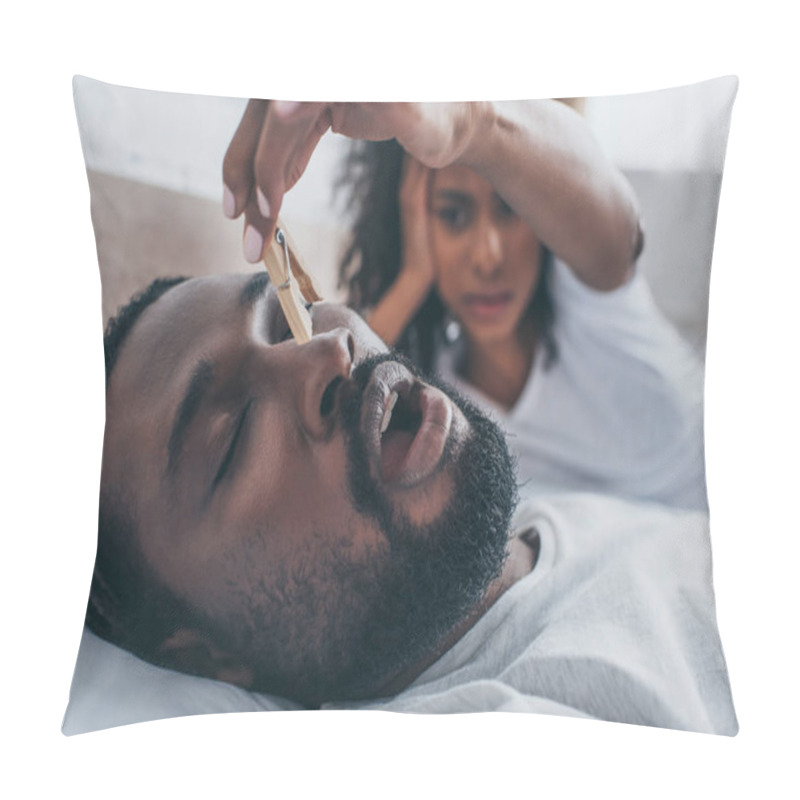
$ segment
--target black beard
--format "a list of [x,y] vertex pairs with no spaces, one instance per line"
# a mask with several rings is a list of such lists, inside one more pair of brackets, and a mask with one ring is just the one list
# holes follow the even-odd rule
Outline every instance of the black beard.
[[386,361],[399,361],[416,377],[420,372],[401,356],[391,353],[373,357],[359,364],[351,377],[360,391],[351,393],[342,408],[343,425],[348,437],[348,484],[355,506],[361,512],[376,519],[389,542],[390,553],[385,573],[380,576],[381,590],[372,595],[370,611],[349,645],[354,649],[349,673],[340,675],[334,699],[347,700],[368,696],[385,683],[388,674],[395,674],[435,652],[446,636],[478,606],[491,582],[499,576],[506,558],[509,527],[518,497],[514,467],[501,429],[454,389],[429,376],[423,379],[452,398],[467,420],[472,431],[453,462],[454,493],[446,510],[431,524],[420,528],[395,511],[381,488],[372,477],[366,448],[359,429],[363,392],[375,367]]

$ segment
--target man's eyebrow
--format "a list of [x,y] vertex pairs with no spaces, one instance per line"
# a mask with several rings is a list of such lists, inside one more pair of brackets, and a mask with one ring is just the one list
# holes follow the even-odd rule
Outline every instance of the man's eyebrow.
[[173,475],[177,468],[184,445],[188,429],[200,408],[204,397],[213,380],[213,371],[211,363],[205,359],[198,362],[194,369],[174,418],[168,445],[167,476]]
[[263,296],[269,283],[269,274],[264,270],[253,274],[244,286],[239,297],[239,305],[240,309],[245,310],[249,309],[259,298]]

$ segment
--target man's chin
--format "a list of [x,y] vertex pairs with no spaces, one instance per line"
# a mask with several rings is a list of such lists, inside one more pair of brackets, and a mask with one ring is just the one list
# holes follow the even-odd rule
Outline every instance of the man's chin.
[[427,663],[475,612],[483,600],[489,587],[500,575],[507,556],[508,532],[517,497],[517,489],[513,466],[503,435],[495,424],[466,403],[465,423],[469,423],[470,432],[447,467],[436,477],[441,493],[436,501],[442,505],[426,508],[432,518],[419,523],[407,513],[390,513],[380,520],[391,549],[390,563],[380,579],[382,600],[374,605],[375,615],[369,620],[364,639],[380,649],[380,654],[373,652],[368,657],[395,669],[384,674],[403,674]]

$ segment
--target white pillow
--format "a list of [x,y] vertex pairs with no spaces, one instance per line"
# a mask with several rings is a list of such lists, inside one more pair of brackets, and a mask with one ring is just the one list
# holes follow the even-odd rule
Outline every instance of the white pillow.
[[227,683],[188,675],[157,667],[98,637],[84,628],[66,714],[62,726],[62,733],[70,735],[141,722],[196,714],[299,709],[298,705],[286,699],[248,692]]

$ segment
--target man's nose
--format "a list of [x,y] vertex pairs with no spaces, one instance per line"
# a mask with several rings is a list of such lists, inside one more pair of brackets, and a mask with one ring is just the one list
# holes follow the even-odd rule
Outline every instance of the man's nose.
[[351,332],[345,328],[337,328],[331,331],[314,335],[310,341],[294,350],[297,385],[297,409],[301,425],[309,437],[316,439],[326,439],[333,429],[336,389],[342,379],[349,378],[353,365],[355,345]]
[[501,235],[496,225],[492,222],[486,222],[479,228],[473,252],[474,268],[479,275],[484,278],[494,277],[501,268],[503,261],[503,248]]

